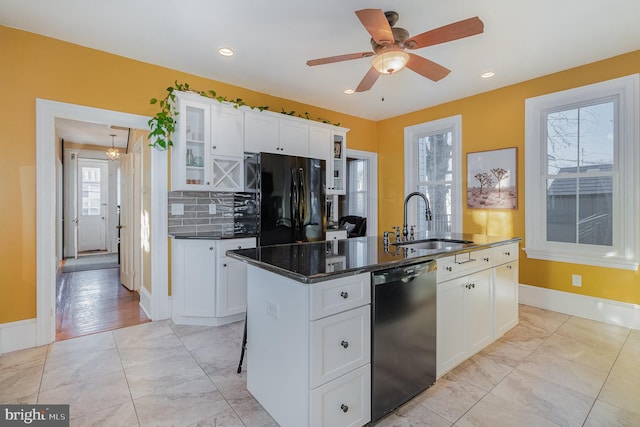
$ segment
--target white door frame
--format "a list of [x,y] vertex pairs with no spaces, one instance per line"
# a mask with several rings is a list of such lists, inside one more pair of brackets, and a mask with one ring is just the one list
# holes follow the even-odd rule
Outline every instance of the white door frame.
[[[109,124],[147,130],[149,117],[132,114],[41,99],[36,99],[36,285],[37,295],[36,342],[38,346],[50,343],[55,340],[55,309],[56,239],[55,235],[57,194],[56,181],[56,152],[55,119],[60,118]],[[151,208],[152,214],[151,231],[151,277],[153,285],[151,300],[151,307],[147,309],[153,321],[169,318],[168,281],[167,263],[168,259],[167,208],[167,187],[168,153],[157,150],[151,150]]]
[[349,158],[367,160],[367,232],[367,236],[374,236],[378,235],[378,155],[374,152],[350,149],[347,146],[346,155],[348,160]]

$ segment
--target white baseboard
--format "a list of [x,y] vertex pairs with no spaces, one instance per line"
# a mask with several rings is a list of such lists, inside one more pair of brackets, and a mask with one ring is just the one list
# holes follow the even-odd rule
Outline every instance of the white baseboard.
[[141,286],[139,290],[140,298],[140,306],[145,313],[148,318],[153,320],[151,314],[150,316],[151,310],[151,298],[152,296],[150,292],[143,286]]
[[35,318],[25,320],[1,324],[0,325],[0,354],[6,353],[23,349],[35,347],[37,346],[37,323]]
[[203,317],[193,316],[175,315],[171,318],[175,324],[186,325],[211,326],[222,326],[231,323],[239,321],[244,320],[245,316],[245,313],[241,313],[223,317]]
[[519,302],[523,304],[550,310],[601,322],[625,327],[633,329],[640,330],[640,305],[576,294],[528,285],[519,284]]

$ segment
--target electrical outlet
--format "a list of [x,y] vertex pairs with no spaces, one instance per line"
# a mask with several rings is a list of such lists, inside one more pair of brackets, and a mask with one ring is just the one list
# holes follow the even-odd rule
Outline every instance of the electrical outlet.
[[279,306],[276,302],[272,301],[267,301],[267,305],[266,310],[267,314],[268,314],[277,319],[279,319]]
[[572,274],[572,286],[579,287],[583,286],[582,285],[582,275]]
[[171,214],[174,215],[184,215],[184,204],[180,203],[174,203],[172,204],[171,205]]
[[214,203],[210,203],[209,206],[209,214],[216,214],[216,204]]

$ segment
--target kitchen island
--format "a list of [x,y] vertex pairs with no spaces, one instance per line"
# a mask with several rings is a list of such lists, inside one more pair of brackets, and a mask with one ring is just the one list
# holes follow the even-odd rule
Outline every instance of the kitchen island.
[[[517,238],[448,233],[418,235],[416,240],[435,239],[464,242],[424,249],[430,245],[385,245],[381,237],[365,237],[325,242],[315,242],[230,251],[226,255],[247,262],[248,298],[247,345],[247,388],[281,426],[319,425],[338,426],[364,425],[371,420],[371,272],[436,260],[438,277],[437,332],[438,377],[492,342],[517,322]],[[510,275],[496,274],[497,269],[508,264]],[[481,317],[471,321],[472,315]]]

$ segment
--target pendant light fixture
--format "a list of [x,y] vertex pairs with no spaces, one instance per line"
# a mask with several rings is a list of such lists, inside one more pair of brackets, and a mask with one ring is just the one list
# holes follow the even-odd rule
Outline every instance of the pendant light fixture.
[[113,161],[113,160],[117,160],[120,156],[121,153],[117,150],[115,149],[114,142],[115,134],[110,134],[110,135],[112,139],[112,147],[107,150],[106,153],[108,160]]

